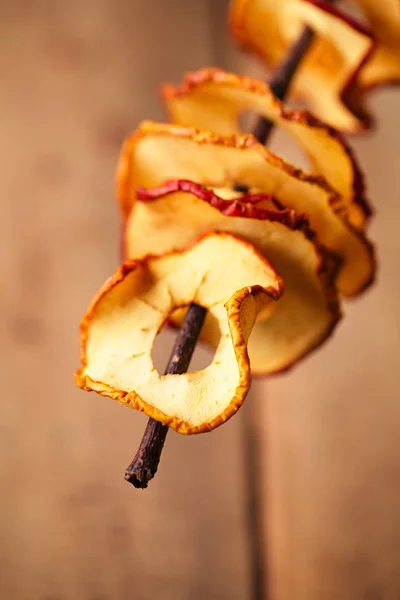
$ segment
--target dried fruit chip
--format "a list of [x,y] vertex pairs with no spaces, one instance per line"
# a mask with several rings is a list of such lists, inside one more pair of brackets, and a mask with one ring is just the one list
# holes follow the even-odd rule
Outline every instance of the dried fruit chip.
[[[279,297],[283,288],[282,282],[268,263],[250,244],[228,234],[211,233],[186,251],[177,251],[136,261],[128,261],[109,279],[91,304],[81,324],[82,366],[75,378],[81,388],[108,396],[136,409],[184,434],[206,432],[220,425],[230,418],[242,404],[249,389],[251,376],[247,348],[247,342],[259,310]],[[186,306],[193,301],[208,309],[214,332],[219,329],[220,340],[212,363],[203,370],[177,375],[160,376],[153,365],[151,351],[157,333],[176,308]]]
[[239,120],[241,113],[248,111],[259,114],[277,124],[293,136],[308,156],[316,172],[324,176],[330,185],[341,194],[343,199],[348,205],[350,222],[357,227],[364,225],[371,212],[365,196],[363,176],[351,149],[338,132],[320,121],[307,111],[289,109],[275,97],[267,84],[258,80],[229,73],[217,68],[203,68],[196,72],[188,73],[180,86],[164,85],[162,91],[171,121],[183,126],[191,126],[204,130],[210,130],[223,135],[242,133],[240,129]]
[[212,188],[232,188],[237,181],[253,190],[272,195],[285,208],[290,208],[301,214],[306,214],[321,243],[330,251],[340,256],[342,264],[336,281],[341,294],[351,296],[359,292],[371,282],[374,271],[373,251],[362,232],[354,229],[348,221],[347,208],[326,181],[319,176],[310,176],[288,164],[261,145],[251,136],[224,136],[166,124],[143,123],[138,130],[126,141],[122,151],[118,172],[118,194],[124,215],[128,214],[136,199],[135,192],[137,186],[154,187],[169,179],[186,179],[198,182]]
[[338,9],[318,0],[231,0],[230,23],[233,34],[238,42],[245,48],[256,53],[271,67],[276,67],[299,36],[305,25],[310,25],[316,36],[307,52],[293,81],[293,91],[297,96],[302,98],[316,115],[337,128],[349,132],[359,132],[370,126],[370,119],[362,104],[362,91],[359,87],[357,77],[363,64],[369,59],[374,47],[374,41],[370,32]]
[[371,59],[366,64],[360,73],[360,80],[362,85],[369,87],[386,83],[400,83],[400,4],[399,0],[351,0],[361,6],[366,15],[372,30],[377,39],[377,47]]
[[[252,373],[265,375],[287,369],[323,342],[332,331],[340,316],[334,281],[335,262],[317,244],[306,219],[290,210],[267,210],[259,207],[263,199],[260,195],[258,203],[249,195],[236,200],[225,200],[201,185],[186,181],[172,181],[159,188],[138,190],[139,201],[128,218],[126,226],[126,243],[127,255],[134,258],[143,256],[151,252],[163,253],[172,249],[185,247],[201,234],[214,230],[231,232],[254,245],[268,260],[283,278],[286,292],[273,311],[257,322],[249,342],[249,351]],[[215,345],[215,340],[206,323],[201,338]],[[236,267],[234,262],[230,260],[225,277],[229,278]],[[181,321],[183,314],[175,315],[175,320]]]

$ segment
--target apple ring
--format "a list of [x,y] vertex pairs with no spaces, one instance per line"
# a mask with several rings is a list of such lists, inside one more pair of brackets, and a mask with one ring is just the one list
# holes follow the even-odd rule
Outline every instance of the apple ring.
[[[75,377],[80,388],[107,396],[140,411],[183,434],[201,433],[214,429],[230,418],[242,404],[250,387],[251,377],[247,343],[259,311],[279,298],[283,290],[282,280],[261,254],[250,244],[227,233],[211,233],[187,249],[127,262],[108,280],[90,305],[81,323],[81,367]],[[154,367],[151,352],[157,333],[175,310],[192,302],[207,308],[210,317],[219,333],[220,340],[212,363],[205,369],[180,375],[160,375]],[[226,266],[230,264],[234,265],[230,271]]]

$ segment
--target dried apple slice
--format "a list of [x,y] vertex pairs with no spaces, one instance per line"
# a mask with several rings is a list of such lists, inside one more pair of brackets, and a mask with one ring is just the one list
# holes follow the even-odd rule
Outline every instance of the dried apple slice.
[[235,38],[241,46],[257,54],[269,66],[275,68],[283,58],[285,54],[300,35],[304,25],[310,25],[316,36],[306,54],[293,81],[293,93],[302,98],[316,115],[342,131],[358,133],[370,125],[370,118],[363,107],[362,98],[362,91],[359,87],[357,77],[363,64],[369,59],[374,47],[374,41],[370,32],[338,9],[319,0],[232,0],[230,11],[230,28]]
[[360,83],[367,88],[381,84],[394,83],[400,83],[400,4],[399,0],[352,0],[352,2],[358,4],[364,11],[373,32],[377,40],[377,45],[376,50],[371,58],[365,65],[360,74]]
[[136,200],[135,190],[137,186],[154,187],[169,179],[186,179],[199,182],[211,188],[232,188],[236,182],[266,194],[270,194],[284,207],[306,214],[321,243],[330,251],[340,256],[342,263],[336,282],[341,293],[347,296],[355,295],[367,287],[372,279],[374,271],[373,249],[361,231],[355,230],[349,222],[347,208],[340,198],[322,177],[308,175],[282,160],[256,141],[253,136],[224,136],[171,125],[145,122],[124,144],[117,174],[118,195],[124,215],[128,215]]
[[[282,281],[266,260],[251,244],[225,233],[211,233],[188,249],[126,262],[105,284],[91,304],[81,324],[81,356],[82,366],[76,375],[76,381],[81,388],[110,397],[140,411],[183,434],[202,433],[213,429],[232,417],[243,402],[249,389],[251,378],[247,343],[259,310],[279,298],[283,290]],[[193,301],[208,309],[214,332],[218,327],[220,340],[212,363],[205,369],[180,375],[159,375],[152,362],[151,353],[155,338],[164,323],[177,308],[187,305]]]
[[[139,200],[126,222],[125,239],[127,255],[135,258],[144,256],[150,252],[164,253],[174,248],[183,248],[199,236],[213,230],[230,232],[251,243],[272,265],[283,278],[285,286],[285,292],[272,313],[264,314],[256,323],[249,344],[249,353],[252,372],[259,375],[267,375],[288,369],[311,351],[317,348],[332,332],[340,316],[338,301],[334,283],[336,263],[317,243],[305,217],[297,215],[291,210],[267,210],[259,206],[263,204],[263,197],[247,195],[227,201],[200,184],[186,181],[171,181],[158,188],[137,190]],[[201,338],[215,346],[216,341],[207,319]],[[228,261],[226,278],[237,268],[233,260]],[[174,322],[182,322],[182,312],[173,316]]]
[[363,176],[352,151],[341,135],[337,131],[318,120],[309,111],[291,110],[275,97],[267,84],[258,80],[226,72],[217,68],[204,68],[194,72],[188,73],[180,86],[166,85],[162,86],[162,93],[171,121],[182,126],[190,126],[204,130],[210,130],[223,135],[246,133],[240,130],[239,119],[242,112],[249,111],[259,114],[278,125],[294,138],[309,158],[316,172],[324,176],[330,185],[341,194],[342,198],[348,205],[350,223],[361,228],[372,213],[366,198]]

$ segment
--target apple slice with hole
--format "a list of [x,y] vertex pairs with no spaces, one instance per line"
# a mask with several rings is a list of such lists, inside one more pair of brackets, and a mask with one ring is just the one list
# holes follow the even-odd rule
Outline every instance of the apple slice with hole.
[[250,191],[254,190],[271,196],[284,208],[292,209],[299,214],[307,214],[312,228],[316,233],[321,244],[331,252],[338,255],[342,261],[336,280],[339,291],[345,296],[353,296],[365,289],[372,281],[375,269],[373,249],[362,231],[354,228],[349,222],[348,208],[341,198],[321,176],[311,176],[287,163],[260,144],[251,136],[222,136],[212,133],[174,125],[146,122],[124,143],[117,173],[117,192],[123,215],[127,216],[136,204],[136,187],[155,187],[170,179],[188,179],[212,188],[232,188],[238,183],[245,185]]
[[296,96],[302,99],[317,116],[338,129],[350,133],[359,133],[371,126],[371,120],[363,104],[363,90],[359,87],[358,76],[363,65],[371,57],[375,44],[372,34],[368,29],[334,6],[320,0],[232,0],[230,7],[230,29],[237,42],[245,49],[258,55],[265,64],[275,69],[299,37],[305,25],[310,26],[315,33],[315,38],[306,52],[303,60],[293,80],[292,90]]
[[[140,411],[183,434],[206,433],[222,424],[235,414],[244,401],[250,386],[251,378],[247,344],[259,311],[279,298],[283,290],[282,280],[266,260],[251,244],[227,233],[210,233],[186,249],[125,262],[103,286],[90,305],[81,323],[81,367],[75,376],[78,387],[107,396]],[[192,301],[208,309],[214,339],[217,333],[219,339],[212,363],[205,369],[180,375],[159,375],[152,361],[151,352],[158,331],[177,309],[188,306]]]
[[[293,210],[284,210],[259,208],[264,204],[262,196],[244,196],[227,201],[200,184],[181,180],[169,182],[158,188],[137,190],[139,200],[127,220],[125,231],[126,252],[129,257],[141,257],[151,252],[163,253],[175,248],[183,248],[199,236],[213,230],[229,232],[238,236],[251,243],[272,265],[284,280],[285,292],[273,311],[264,311],[256,324],[249,343],[249,351],[252,373],[259,375],[268,375],[286,370],[324,342],[333,331],[340,317],[340,310],[334,282],[337,263],[317,242],[306,218],[295,214]],[[200,337],[215,346],[219,339],[213,335],[212,319],[207,318]],[[229,278],[236,268],[235,261],[228,259],[225,278]],[[182,310],[172,316],[172,321],[181,324],[186,311]],[[216,255],[214,260],[219,261],[220,257]]]
[[308,157],[315,172],[323,175],[330,185],[341,194],[343,200],[348,206],[350,222],[357,227],[363,227],[372,213],[366,197],[363,175],[352,150],[340,133],[313,116],[310,112],[303,110],[291,110],[277,99],[267,84],[255,79],[230,73],[218,68],[204,68],[187,74],[179,87],[169,84],[162,86],[162,94],[171,121],[182,126],[190,126],[204,130],[210,130],[223,135],[246,133],[240,128],[240,117],[242,113],[250,111],[275,123],[292,136]]

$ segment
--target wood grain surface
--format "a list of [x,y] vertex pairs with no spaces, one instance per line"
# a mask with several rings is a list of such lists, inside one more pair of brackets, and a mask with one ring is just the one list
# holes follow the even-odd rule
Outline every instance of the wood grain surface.
[[[0,334],[2,340],[0,446],[1,507],[0,516],[0,600],[206,600],[250,598],[250,574],[241,414],[212,434],[187,439],[171,432],[157,477],[146,492],[134,491],[122,477],[138,443],[146,418],[107,399],[77,390],[71,377],[78,364],[78,322],[92,294],[118,264],[118,217],[114,200],[113,179],[120,143],[141,118],[163,117],[156,89],[162,80],[179,81],[182,71],[213,63],[247,72],[261,72],[231,49],[225,30],[226,1],[140,0],[0,0],[0,211],[3,227],[0,239]],[[399,324],[400,284],[397,276],[400,250],[399,91],[390,90],[371,99],[381,126],[375,135],[355,142],[369,179],[370,195],[380,212],[372,229],[381,263],[378,285],[361,299],[346,305],[347,316],[331,343],[285,377],[256,385],[251,406],[263,446],[261,458],[265,537],[268,542],[268,570],[273,600],[395,600],[400,598],[400,463]],[[277,135],[273,146],[283,152],[293,152],[286,139]],[[172,337],[165,337],[164,360]]]
[[118,221],[113,186],[115,165],[122,140],[141,118],[163,117],[157,91],[162,79],[178,80],[182,71],[211,61],[208,4],[158,0],[135,2],[105,0],[41,2],[37,1],[0,4],[0,72],[1,76],[0,115],[2,138],[0,161],[1,216],[4,225],[1,240],[1,335],[3,340],[1,446],[2,509],[1,514],[0,597],[9,600],[145,600],[156,597],[176,599],[247,596],[247,540],[243,515],[238,421],[212,435],[187,439],[171,433],[158,477],[146,492],[136,491],[123,480],[124,469],[132,457],[145,423],[145,417],[98,396],[77,391],[71,376],[78,365],[78,322],[94,291],[118,264]]

